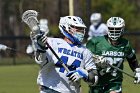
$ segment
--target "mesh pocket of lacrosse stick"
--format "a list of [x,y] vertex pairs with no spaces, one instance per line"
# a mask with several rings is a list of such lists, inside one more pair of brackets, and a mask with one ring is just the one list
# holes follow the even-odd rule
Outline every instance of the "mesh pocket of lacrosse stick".
[[34,10],[28,10],[24,12],[22,16],[22,21],[23,21],[29,26],[32,31],[33,29],[33,31],[38,29],[38,23],[39,23],[37,19],[38,14],[39,13]]

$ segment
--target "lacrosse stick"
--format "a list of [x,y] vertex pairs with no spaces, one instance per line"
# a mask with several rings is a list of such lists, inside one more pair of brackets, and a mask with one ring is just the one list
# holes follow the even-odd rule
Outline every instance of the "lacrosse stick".
[[[137,78],[130,74],[117,67],[110,64],[109,63],[107,60],[107,65],[108,65],[113,68],[123,73],[128,76],[137,80]],[[93,58],[98,59],[98,56],[94,55],[93,54]]]
[[22,16],[22,21],[24,21],[29,27],[32,31],[35,31],[39,29],[38,23],[40,22],[37,20],[38,12],[37,12],[34,10],[28,10],[24,12]]
[[[26,23],[29,27],[36,35],[39,34],[39,29],[37,17],[38,13],[34,10],[28,10],[24,12],[22,16],[22,21]],[[61,64],[65,69],[68,73],[69,71],[69,70],[65,64],[64,63],[59,57],[49,44],[47,41],[46,44],[48,47],[52,52]]]
[[137,78],[130,74],[117,67],[112,65],[108,63],[109,66],[123,73],[128,76],[137,80]]
[[0,50],[6,51],[7,50],[11,50],[12,51],[21,53],[26,55],[31,56],[31,55],[24,52],[19,51],[15,49],[2,44],[0,44]]

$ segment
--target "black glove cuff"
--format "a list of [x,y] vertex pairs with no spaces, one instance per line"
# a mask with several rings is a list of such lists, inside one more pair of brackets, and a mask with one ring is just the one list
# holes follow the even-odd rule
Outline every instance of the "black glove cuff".
[[41,53],[45,53],[47,51],[43,50],[37,49],[37,52]]
[[49,48],[41,45],[37,42],[37,43],[42,50],[45,50]]

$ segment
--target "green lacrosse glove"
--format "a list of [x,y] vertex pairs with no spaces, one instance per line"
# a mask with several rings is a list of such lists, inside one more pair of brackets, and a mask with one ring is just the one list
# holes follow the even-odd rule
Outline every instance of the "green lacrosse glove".
[[108,63],[105,57],[104,56],[94,55],[94,57],[95,61],[94,59],[96,65],[98,66],[96,67],[103,68],[107,68],[108,67]]

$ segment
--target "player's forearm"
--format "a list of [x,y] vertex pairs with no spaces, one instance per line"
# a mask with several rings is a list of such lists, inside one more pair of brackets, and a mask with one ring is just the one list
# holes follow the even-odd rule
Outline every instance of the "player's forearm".
[[129,63],[129,65],[133,72],[134,71],[135,71],[136,68],[139,68],[139,64],[137,59],[135,55],[133,57],[129,58],[127,58],[127,59]]

